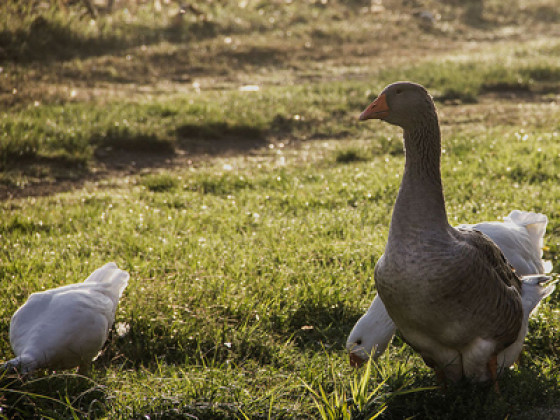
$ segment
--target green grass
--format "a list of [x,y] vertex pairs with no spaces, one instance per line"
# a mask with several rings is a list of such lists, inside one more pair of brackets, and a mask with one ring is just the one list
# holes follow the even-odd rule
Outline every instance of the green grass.
[[[410,22],[410,32],[388,24],[400,12],[407,23],[407,12],[388,3],[379,18],[362,10],[371,2],[293,2],[281,7],[276,3],[248,2],[245,11],[232,1],[201,4],[206,19],[187,17],[181,26],[173,27],[169,8],[156,15],[150,5],[126,12],[122,8],[90,25],[76,4],[68,12],[28,9],[18,12],[19,2],[11,2],[0,13],[20,18],[2,19],[0,37],[9,47],[1,51],[6,62],[0,77],[0,187],[24,196],[0,202],[0,361],[12,358],[8,334],[10,317],[32,292],[83,280],[100,265],[113,260],[132,275],[116,315],[116,325],[89,378],[62,372],[24,379],[0,376],[0,418],[104,418],[326,418],[381,419],[534,418],[536,410],[550,411],[560,398],[558,321],[559,291],[543,303],[531,323],[522,361],[500,381],[502,396],[492,393],[487,385],[458,384],[443,392],[437,389],[434,375],[398,335],[382,358],[367,371],[354,372],[349,366],[344,346],[347,335],[374,298],[374,265],[384,250],[392,208],[400,183],[404,158],[400,130],[379,122],[358,123],[357,116],[387,83],[404,78],[424,83],[436,98],[443,134],[442,170],[449,218],[452,224],[500,219],[516,208],[548,214],[545,256],[560,270],[560,249],[560,109],[557,102],[560,44],[537,24],[542,40],[503,39],[501,17],[526,29],[549,3],[543,0],[517,18],[497,2],[489,2],[480,28],[465,26],[461,7],[430,1],[426,7],[441,7],[442,19],[430,31]],[[483,43],[462,55],[443,49],[441,43],[454,43],[466,33]],[[40,188],[61,181],[72,183],[65,191],[26,197],[26,186]],[[429,55],[418,48],[437,40],[441,41]],[[259,84],[257,92],[239,91],[244,84]],[[286,51],[287,38],[295,40],[291,50]],[[409,41],[409,52],[396,48]]]
[[[438,100],[443,101],[452,100],[464,103],[476,103],[481,94],[490,93],[512,92],[538,93],[556,93],[560,76],[559,53],[545,45],[540,45],[533,49],[526,48],[518,48],[494,51],[490,54],[478,58],[471,56],[461,56],[443,60],[435,63],[431,62],[396,72],[392,69],[381,74],[382,79],[405,80],[414,80],[433,90],[433,96]],[[502,56],[499,62],[494,61],[497,54]]]
[[[352,80],[339,82],[321,82],[294,87],[269,87],[258,92],[239,92],[233,91],[205,92],[193,97],[175,96],[155,100],[115,101],[99,104],[94,103],[46,104],[0,114],[0,168],[3,182],[8,184],[19,176],[37,176],[37,165],[48,174],[53,172],[52,167],[72,168],[78,177],[86,175],[91,166],[95,166],[99,152],[117,153],[123,151],[170,154],[182,150],[188,153],[215,153],[250,150],[277,141],[299,141],[307,139],[364,138],[369,135],[368,130],[355,122],[357,114],[384,85],[398,79],[409,79],[424,84],[440,102],[450,100],[466,103],[478,102],[481,94],[496,92],[515,92],[529,95],[546,94],[553,96],[559,87],[560,73],[558,48],[540,44],[532,49],[528,46],[518,47],[512,51],[495,50],[480,58],[447,59],[394,70],[384,70],[373,76],[374,82],[366,84]],[[387,129],[380,126],[376,146],[385,152],[401,154],[399,141],[388,142],[385,134]],[[505,62],[498,63],[491,61],[492,54],[508,54]]]
[[[64,385],[48,377],[26,385],[11,381],[6,387],[41,394],[65,401],[67,393],[75,409],[86,412],[95,399],[94,409],[112,417],[196,413],[204,418],[266,415],[270,411],[273,416],[315,416],[315,408],[301,381],[328,394],[351,378],[343,348],[346,335],[373,296],[373,267],[384,246],[391,209],[402,169],[402,155],[372,152],[372,144],[365,140],[350,142],[352,150],[370,150],[368,159],[338,163],[339,143],[331,141],[327,152],[319,150],[303,162],[296,151],[285,150],[286,164],[277,167],[277,155],[270,153],[254,163],[237,157],[228,159],[233,169],[226,170],[218,163],[190,169],[143,176],[49,197],[3,203],[1,266],[6,302],[2,309],[2,330],[7,332],[9,317],[30,292],[83,279],[96,267],[112,259],[131,273],[131,282],[120,305],[116,322],[128,324],[130,332],[119,338],[114,332],[101,359],[95,363],[93,382],[82,378]],[[449,133],[444,141],[443,170],[450,220],[465,221],[494,219],[517,207],[546,212],[551,220],[547,240],[558,270],[558,177],[555,170],[560,152],[556,136],[538,128],[523,128],[528,137],[516,135],[521,127],[499,127],[473,139],[460,130]],[[434,391],[399,396],[387,402],[386,418],[400,418],[423,412],[425,417],[444,418],[449,411],[461,415],[493,409],[498,419],[537,406],[553,404],[558,395],[557,370],[557,294],[553,296],[532,322],[525,361],[503,380],[503,399],[488,397],[487,388],[461,386],[444,395]],[[372,389],[389,377],[383,388],[386,394],[400,390],[421,388],[434,385],[433,375],[397,340],[389,351],[393,354],[381,360],[386,377],[373,376],[368,386]],[[67,412],[67,406],[29,397],[15,400],[7,393],[7,401],[27,413]],[[11,354],[5,334],[1,354],[6,360]],[[333,369],[343,383],[335,385],[327,369]],[[506,168],[519,168],[525,175],[513,175]],[[442,408],[454,400],[452,411]],[[487,151],[475,155],[471,149]]]

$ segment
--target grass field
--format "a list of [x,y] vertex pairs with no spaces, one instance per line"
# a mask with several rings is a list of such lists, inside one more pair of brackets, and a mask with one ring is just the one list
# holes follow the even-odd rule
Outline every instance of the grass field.
[[[400,130],[379,122],[357,123],[357,116],[386,84],[403,78],[423,83],[435,97],[443,135],[442,173],[448,214],[452,224],[497,220],[516,208],[548,214],[545,256],[560,271],[560,10],[557,0],[458,1],[211,1],[178,17],[178,5],[164,1],[159,12],[152,2],[115,2],[114,10],[92,21],[79,3],[62,10],[10,1],[0,6],[0,289],[0,361],[12,359],[8,330],[11,315],[32,292],[83,280],[102,264],[112,260],[132,275],[116,315],[115,327],[89,378],[70,372],[40,373],[26,380],[8,375],[0,376],[0,418],[344,418],[423,419],[552,419],[558,417],[560,393],[560,291],[555,292],[532,319],[521,362],[500,380],[501,396],[485,385],[459,384],[441,392],[432,373],[398,335],[372,371],[350,369],[344,346],[348,333],[375,296],[373,269],[383,250],[404,164]],[[429,10],[434,21],[422,17]]]

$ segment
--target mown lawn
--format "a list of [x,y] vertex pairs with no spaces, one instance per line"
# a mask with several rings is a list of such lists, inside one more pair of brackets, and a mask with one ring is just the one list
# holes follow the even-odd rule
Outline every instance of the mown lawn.
[[[399,130],[379,122],[358,123],[356,117],[386,83],[405,78],[425,84],[436,98],[443,135],[442,173],[451,224],[500,219],[515,208],[548,214],[545,256],[560,270],[560,104],[560,44],[554,37],[559,28],[553,2],[514,3],[525,14],[505,13],[499,2],[487,2],[484,18],[475,25],[460,6],[427,1],[424,8],[439,8],[440,18],[428,29],[400,1],[383,2],[384,10],[372,12],[370,2],[305,2],[201,3],[202,17],[188,17],[174,27],[172,4],[157,16],[148,4],[127,12],[135,19],[129,22],[122,8],[90,25],[75,5],[65,12],[53,11],[15,10],[16,1],[2,12],[22,19],[4,20],[0,40],[9,40],[4,55],[0,120],[0,286],[0,361],[12,358],[8,333],[10,316],[32,292],[82,280],[100,265],[112,260],[131,274],[110,338],[88,378],[70,372],[42,373],[24,380],[14,376],[0,377],[0,418],[318,418],[332,408],[331,418],[369,418],[382,410],[383,419],[518,418],[554,418],[560,396],[559,291],[543,303],[532,321],[521,362],[500,380],[501,396],[487,386],[462,383],[440,391],[432,373],[398,335],[370,374],[350,369],[344,346],[349,331],[375,296],[373,269],[384,249],[392,208],[399,186],[404,158]],[[51,56],[34,55],[37,30],[49,46],[68,33],[76,35],[70,44],[59,43]],[[391,22],[407,22],[415,29],[382,31]],[[382,34],[376,46],[370,40],[377,29]],[[287,36],[298,41],[286,52]],[[530,26],[536,32],[529,37],[522,31]],[[307,37],[318,46],[306,47]]]

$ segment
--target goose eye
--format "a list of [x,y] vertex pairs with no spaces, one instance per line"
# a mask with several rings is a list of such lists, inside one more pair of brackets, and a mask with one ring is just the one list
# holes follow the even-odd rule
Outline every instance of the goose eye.
[[402,92],[402,90],[401,89],[397,89],[396,92],[396,94],[401,94]]
[[362,344],[362,340],[360,339],[359,338],[356,342],[357,345],[361,345]]

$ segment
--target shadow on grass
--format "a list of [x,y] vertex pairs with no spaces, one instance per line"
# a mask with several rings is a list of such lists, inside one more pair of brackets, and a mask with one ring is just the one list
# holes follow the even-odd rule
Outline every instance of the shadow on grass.
[[[192,163],[192,159],[214,156],[228,156],[253,152],[279,139],[292,141],[298,139],[302,133],[313,131],[315,122],[311,120],[302,121],[289,118],[282,115],[277,115],[267,124],[233,124],[226,122],[203,122],[195,124],[185,124],[175,128],[175,136],[163,135],[146,132],[137,132],[126,127],[112,128],[104,132],[97,133],[77,145],[75,150],[58,150],[56,155],[45,156],[38,146],[23,156],[15,149],[10,155],[5,151],[0,157],[0,200],[16,197],[47,195],[81,186],[85,180],[96,180],[104,176],[116,176],[123,173],[134,174],[146,169],[170,168]],[[326,135],[316,133],[308,139],[323,139]],[[22,178],[30,178],[31,181],[22,186],[17,183]],[[336,134],[329,133],[330,139]]]
[[205,333],[204,324],[196,332],[190,331],[179,331],[169,324],[161,322],[136,319],[130,322],[130,331],[121,337],[117,336],[113,330],[101,355],[95,362],[96,369],[104,369],[113,364],[121,364],[128,368],[139,368],[156,369],[159,363],[163,363],[171,365],[221,365],[232,360],[239,361],[251,360],[264,365],[272,363],[275,357],[274,347],[260,339],[257,332],[254,337],[238,334],[233,326],[224,326],[222,330]]
[[103,417],[107,410],[106,401],[107,396],[105,390],[87,377],[73,374],[54,374],[37,378],[22,378],[15,375],[0,376],[0,405],[3,418],[18,419],[41,418],[98,418]]
[[268,143],[266,130],[254,126],[246,125],[232,125],[222,122],[212,122],[214,123],[196,124],[189,124],[181,126],[176,130],[178,142],[181,149],[190,154],[208,154],[215,155],[245,152],[265,146]]
[[[14,30],[0,30],[0,60],[10,62],[26,63],[59,61],[111,54],[130,48],[163,42],[182,43],[192,40],[200,40],[216,36],[220,30],[215,22],[196,22],[179,27],[154,27],[141,24],[121,23],[121,33],[114,30],[104,30],[101,34],[89,35],[81,31],[73,29],[70,23],[71,16],[62,15],[55,18],[49,16],[37,15],[27,27]],[[83,25],[87,25],[88,21],[84,20]]]
[[127,135],[114,138],[106,139],[99,144],[96,150],[100,154],[102,149],[108,151],[131,152],[169,154],[174,152],[174,147],[172,141],[160,138],[158,136],[151,134],[140,134],[138,135]]
[[250,64],[251,66],[264,67],[284,67],[290,56],[290,51],[286,49],[282,49],[277,47],[263,47],[253,46],[241,51],[228,50],[221,53],[222,58],[225,58],[227,62],[234,67],[243,67],[244,64]]
[[[495,392],[491,383],[472,383],[465,380],[453,385],[448,385],[445,391],[437,389],[420,393],[412,393],[394,396],[388,402],[388,408],[380,418],[385,419],[398,419],[414,417],[416,419],[447,419],[482,418],[490,420],[501,420],[505,418],[518,419],[540,418],[551,419],[557,417],[549,417],[545,415],[547,408],[554,407],[560,395],[556,379],[546,377],[530,367],[522,367],[518,370],[507,372],[499,378],[500,394]],[[436,380],[430,375],[418,375],[408,387],[413,388],[433,386]],[[540,416],[535,416],[535,411],[543,410]]]
[[274,323],[274,332],[283,336],[287,339],[291,338],[293,343],[300,349],[305,351],[309,350],[322,351],[323,348],[339,350],[344,348],[347,337],[355,323],[363,313],[356,308],[349,306],[342,302],[332,304],[320,303],[313,301],[303,302],[296,311],[286,320],[276,319]]
[[[185,419],[208,420],[237,420],[243,418],[240,413],[235,404],[229,403],[221,403],[203,401],[192,404],[188,404],[175,402],[170,402],[169,399],[162,398],[155,401],[151,401],[150,404],[157,405],[162,408],[155,409],[147,404],[146,410],[138,409],[136,418],[147,419],[155,418],[156,419],[173,419],[180,420]],[[258,417],[263,419],[266,417]]]
[[12,31],[8,30],[0,31],[0,45],[4,46],[0,52],[0,58],[5,61],[24,62],[34,62],[64,60],[79,57],[84,57],[103,54],[109,52],[113,52],[123,47],[119,39],[115,36],[87,37],[73,30],[65,24],[38,15],[27,28]]
[[80,178],[82,174],[86,172],[87,164],[87,158],[80,156],[73,156],[68,154],[42,155],[38,154],[29,154],[19,157],[7,155],[6,163],[0,166],[0,171],[3,171],[18,168],[23,172],[27,173],[33,176],[41,176],[45,171],[56,176],[58,179],[76,179]]
[[340,350],[344,348],[347,335],[362,312],[341,303],[331,305],[306,302],[287,318],[273,318],[266,322],[267,327],[261,328],[247,320],[246,314],[231,312],[226,308],[214,317],[222,320],[223,324],[209,328],[206,318],[195,316],[189,320],[189,326],[173,325],[164,320],[135,318],[128,320],[129,331],[120,337],[113,330],[104,348],[103,353],[95,362],[96,369],[104,369],[110,365],[121,364],[126,368],[140,368],[155,369],[161,363],[172,365],[220,365],[233,361],[237,363],[251,361],[261,365],[275,365],[286,361],[277,352],[278,344],[290,341],[301,351],[322,351],[326,349]]
[[185,344],[169,325],[161,323],[152,322],[142,319],[135,319],[129,323],[130,330],[120,338],[113,329],[104,347],[102,355],[95,362],[95,367],[101,370],[114,363],[121,364],[128,368],[155,366],[159,362],[164,362],[169,364],[184,363],[187,356],[193,353]]
[[37,233],[49,233],[53,230],[53,226],[45,223],[38,223],[32,220],[29,220],[19,216],[19,214],[8,219],[4,219],[0,224],[0,234],[5,234],[20,233],[24,234]]
[[[237,153],[245,153],[265,146],[276,139],[296,139],[299,133],[310,131],[317,122],[312,120],[297,120],[278,114],[266,125],[252,124],[231,124],[227,122],[204,122],[196,124],[185,124],[176,129],[178,147],[190,154],[197,154],[201,153],[215,155]],[[325,138],[318,135],[315,138]]]

